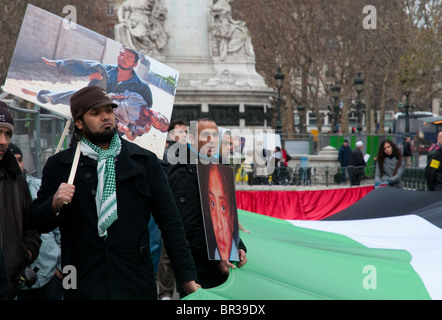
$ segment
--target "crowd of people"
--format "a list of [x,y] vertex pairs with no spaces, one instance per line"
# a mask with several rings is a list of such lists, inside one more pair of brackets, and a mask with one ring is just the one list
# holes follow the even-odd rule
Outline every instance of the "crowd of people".
[[[398,147],[394,144],[392,140],[387,139],[383,139],[380,143],[374,159],[375,165],[375,171],[374,184],[375,188],[383,186],[394,186],[400,188],[402,187],[401,180],[405,166],[405,160]],[[344,140],[343,145],[340,147],[338,155],[338,160],[341,166],[341,172],[344,184],[349,174],[350,185],[360,185],[362,180],[365,176],[365,169],[367,164],[367,160],[364,156],[362,151],[364,147],[364,143],[361,141],[357,141],[354,149],[352,150],[348,144],[348,140]]]
[[[380,143],[374,159],[375,169],[374,184],[375,188],[388,186],[402,188],[403,186],[402,180],[405,168],[411,168],[411,149],[410,136],[405,136],[402,152],[396,144],[390,139],[383,139]],[[355,150],[351,150],[347,140],[345,140],[339,150],[338,157],[341,167],[341,172],[344,183],[348,174],[350,175],[350,185],[360,185],[361,180],[364,176],[364,172],[366,164],[362,151],[364,145],[362,141],[357,141]],[[424,176],[429,191],[442,191],[442,168],[440,164],[442,161],[442,131],[437,136],[437,142],[433,143],[428,151],[427,158],[427,162],[424,172]]]
[[[214,251],[218,258],[209,259],[197,165],[213,163],[229,167],[230,161],[223,160],[231,155],[232,141],[230,132],[222,132],[213,119],[201,118],[189,127],[182,119],[170,122],[167,142],[163,159],[159,160],[155,154],[118,136],[114,108],[118,107],[103,90],[95,86],[87,86],[71,96],[70,106],[75,128],[71,147],[49,158],[44,167],[41,181],[26,173],[23,154],[19,147],[10,142],[14,132],[14,120],[7,105],[0,101],[0,298],[28,300],[51,299],[172,299],[175,289],[182,298],[200,288],[216,287],[225,282],[231,269],[244,266],[247,262],[247,246],[241,239],[233,245],[229,244],[227,253],[233,252],[239,261],[233,263],[223,251],[220,242],[224,240],[214,235],[218,247]],[[380,142],[375,159],[375,187],[402,187],[401,179],[408,159],[391,140],[386,139]],[[345,139],[338,156],[344,181],[349,178],[352,185],[360,184],[366,163],[362,151],[364,144],[359,140],[352,151]],[[425,172],[430,190],[442,191],[442,132],[428,154],[428,164]],[[75,290],[63,286],[63,266],[74,266],[76,271]],[[217,210],[210,208],[213,219],[223,219],[224,211],[232,213],[217,201],[224,188],[216,188],[213,203]],[[287,166],[287,160],[282,149],[276,147],[274,155],[276,166]],[[220,171],[216,169],[215,182],[209,179],[208,185],[219,186],[221,179]],[[243,164],[250,165],[254,158],[249,155]],[[75,177],[72,184],[67,180],[73,173]],[[162,245],[160,251],[154,243]],[[245,231],[239,222],[240,229]]]
[[[395,186],[401,188],[401,178],[403,174],[405,166],[405,161],[398,147],[390,139],[385,139],[380,142],[376,155],[374,159],[375,163],[375,171],[374,184],[375,188],[382,186]],[[350,185],[360,185],[365,175],[365,168],[367,164],[367,160],[365,159],[362,151],[364,147],[364,143],[361,141],[357,141],[355,149],[352,150],[348,144],[348,140],[344,140],[343,144],[339,150],[338,157],[341,167],[341,173],[345,184],[347,176],[349,174]]]
[[[200,119],[187,136],[189,143],[185,145],[188,163],[169,164],[166,157],[162,163],[155,154],[119,137],[114,110],[117,106],[100,87],[88,86],[76,92],[70,99],[71,113],[75,122],[74,141],[71,147],[50,157],[44,167],[39,191],[34,202],[28,184],[13,151],[20,154],[16,146],[9,147],[14,130],[14,121],[6,103],[0,103],[0,203],[1,209],[0,292],[2,299],[43,299],[53,293],[52,299],[158,299],[156,275],[157,269],[160,294],[170,298],[171,288],[175,286],[181,297],[196,291],[198,287],[207,288],[220,285],[227,279],[230,268],[242,267],[247,262],[246,247],[241,240],[238,249],[239,262],[233,263],[228,260],[209,260],[207,252],[196,167],[202,160],[219,163],[219,137],[217,124],[212,119]],[[155,270],[150,244],[151,216],[161,232],[161,239],[165,249]],[[63,285],[62,298],[59,294],[62,266],[74,266],[76,271],[75,289],[66,289]],[[41,270],[38,257],[45,259],[48,254],[54,255],[47,262],[44,283],[36,279]],[[175,147],[186,140],[177,138],[165,149],[168,154],[182,150]],[[53,245],[53,252],[42,243],[42,235],[52,233]],[[185,133],[185,127],[173,124],[170,129],[177,135]],[[74,183],[67,183],[73,167],[75,172]],[[77,153],[78,157],[77,169],[73,164]],[[169,293],[162,294],[163,288],[169,288]],[[50,289],[54,279],[56,289]],[[40,288],[32,295],[27,293]],[[38,288],[31,287],[38,282]]]

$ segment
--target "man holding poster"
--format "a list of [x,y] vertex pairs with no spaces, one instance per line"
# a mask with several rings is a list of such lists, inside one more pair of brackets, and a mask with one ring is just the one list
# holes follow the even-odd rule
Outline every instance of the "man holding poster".
[[[226,238],[233,239],[233,234],[225,238],[219,237],[220,243],[227,244],[223,247],[222,254],[216,261],[208,255],[208,242],[205,236],[205,227],[201,203],[197,170],[197,164],[208,165],[211,163],[222,163],[218,153],[219,147],[219,139],[218,128],[215,122],[210,119],[201,119],[197,122],[191,122],[189,133],[189,137],[191,141],[187,148],[187,162],[180,162],[173,166],[169,174],[169,181],[172,190],[175,197],[175,201],[179,209],[186,233],[186,236],[191,248],[193,258],[195,262],[197,271],[197,283],[203,288],[208,288],[219,286],[227,280],[230,268],[237,268],[230,260],[229,253],[225,254],[228,251],[231,244]],[[246,251],[246,247],[238,237],[236,257],[238,267],[242,267],[247,262]],[[232,224],[219,224],[225,225],[225,229],[232,230],[232,226],[237,225],[237,222]],[[210,240],[211,246],[216,242]]]
[[[39,232],[46,232],[60,226],[62,250],[62,265],[75,268],[77,277],[75,288],[64,290],[64,299],[157,299],[155,276],[150,251],[148,226],[151,214],[160,228],[174,271],[177,284],[187,293],[195,291],[197,287],[195,282],[196,276],[195,267],[185,235],[183,226],[169,186],[158,159],[155,154],[119,137],[116,133],[115,115],[113,109],[117,107],[102,88],[95,86],[87,86],[76,92],[71,99],[71,112],[75,122],[75,135],[76,145],[49,158],[43,170],[42,184],[31,211],[32,218]],[[79,159],[78,166],[73,183],[69,182],[68,178],[75,159]],[[79,158],[75,157],[76,149],[80,151]]]

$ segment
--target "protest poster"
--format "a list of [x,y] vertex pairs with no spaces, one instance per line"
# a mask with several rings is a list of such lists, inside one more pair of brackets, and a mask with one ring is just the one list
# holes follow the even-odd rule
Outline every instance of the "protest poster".
[[197,166],[197,170],[202,210],[208,254],[209,260],[222,260],[239,261],[238,249],[239,241],[239,232],[234,180],[233,179],[233,169],[229,166],[213,163],[206,164],[200,163]]
[[115,109],[119,135],[153,152],[162,160],[175,97],[179,72],[152,58],[124,46],[120,43],[37,7],[28,4],[3,90],[11,94],[24,99],[67,119],[71,118],[69,100],[73,93],[86,86],[95,85],[102,87],[119,107]]

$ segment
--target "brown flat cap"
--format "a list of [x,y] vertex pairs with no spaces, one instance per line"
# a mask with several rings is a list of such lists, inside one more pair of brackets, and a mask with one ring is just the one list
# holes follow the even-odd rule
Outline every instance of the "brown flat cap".
[[110,105],[114,108],[118,107],[109,97],[107,93],[103,88],[96,86],[88,86],[83,88],[78,91],[71,97],[70,102],[70,108],[73,119],[76,120],[80,117],[86,112],[90,109],[103,107],[104,106]]

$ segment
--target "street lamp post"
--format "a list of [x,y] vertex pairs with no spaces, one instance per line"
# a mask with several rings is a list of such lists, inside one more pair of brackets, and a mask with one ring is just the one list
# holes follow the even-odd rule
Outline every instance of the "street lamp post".
[[356,89],[357,94],[356,109],[357,121],[358,121],[357,125],[357,129],[359,133],[362,131],[362,113],[364,108],[363,104],[361,100],[361,94],[363,91],[364,80],[361,76],[361,73],[357,73],[357,77],[354,81],[354,82]]
[[410,136],[410,131],[409,127],[410,127],[409,115],[411,107],[409,102],[409,98],[411,94],[411,91],[409,90],[408,89],[405,93],[405,95],[406,99],[404,109],[405,107],[405,137]]
[[[411,94],[411,90],[405,88],[404,93],[406,99],[405,101],[405,105],[399,104],[399,108],[405,111],[405,131],[404,140],[411,135],[410,134],[409,130],[410,132],[409,126],[410,128],[409,121],[409,114],[412,108],[412,107],[409,102],[410,102],[409,99]],[[405,86],[407,81],[404,79],[400,81],[402,82],[401,83],[404,89]]]
[[340,111],[338,103],[338,101],[340,93],[340,87],[336,85],[334,85],[331,89],[331,93],[334,100],[333,110],[332,119],[333,119],[332,124],[332,132],[336,134],[338,131],[338,119],[340,116]]
[[303,129],[304,125],[302,122],[302,116],[305,109],[304,106],[300,105],[297,106],[299,121],[299,132],[300,134],[303,133]]
[[281,67],[278,67],[277,73],[274,76],[275,81],[276,83],[276,87],[278,91],[277,101],[276,102],[277,112],[276,133],[278,134],[282,134],[282,130],[281,111],[282,101],[281,96],[281,92],[283,85],[283,83],[285,76],[282,72]]

